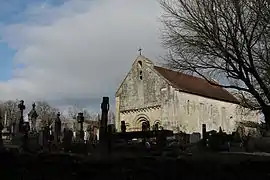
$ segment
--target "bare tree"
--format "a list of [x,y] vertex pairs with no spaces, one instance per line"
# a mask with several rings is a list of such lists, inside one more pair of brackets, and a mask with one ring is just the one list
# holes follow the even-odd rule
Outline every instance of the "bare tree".
[[[191,72],[201,76],[207,80],[210,84],[234,90],[239,93],[243,105],[247,106],[255,110],[261,110],[265,117],[265,121],[270,124],[270,52],[270,4],[269,0],[161,0],[160,3],[165,12],[161,19],[164,26],[163,41],[164,46],[169,49],[167,65],[174,69],[177,69],[184,72]],[[212,81],[210,77],[217,77],[223,79],[224,84],[218,84]]]
[[75,105],[71,107],[70,106],[68,110],[68,114],[69,118],[71,118],[75,120],[76,120],[77,114],[80,112],[80,108]]
[[68,115],[70,119],[71,117],[74,121],[73,122],[73,129],[78,131],[80,129],[79,126],[78,122],[77,121],[77,117],[78,113],[83,112],[85,120],[92,120],[93,118],[93,117],[90,113],[90,112],[85,109],[78,106],[78,105],[74,105],[68,109]]
[[78,107],[80,106],[75,105],[71,107],[68,109],[68,116],[73,119],[76,120],[76,118],[79,112],[83,112],[85,119],[92,119],[92,114],[91,116],[90,112],[83,108]]
[[111,124],[115,124],[115,115],[113,111],[109,111],[108,116],[108,123]]
[[41,124],[44,128],[44,126],[48,126],[52,125],[52,122],[53,124],[55,118],[56,118],[58,111],[58,109],[53,107],[45,101],[39,101],[37,102],[36,103],[36,110],[39,116],[38,119],[41,119]]
[[2,104],[3,109],[2,113],[3,111],[2,117],[3,115],[2,119],[3,117],[4,119],[4,115],[6,112],[7,122],[8,126],[11,126],[13,122],[14,124],[19,117],[19,110],[18,108],[19,100],[14,100],[16,101],[10,100],[7,101]]

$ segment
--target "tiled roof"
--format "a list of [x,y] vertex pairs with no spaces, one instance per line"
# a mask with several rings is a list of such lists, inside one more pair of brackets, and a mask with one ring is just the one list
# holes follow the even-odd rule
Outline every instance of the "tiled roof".
[[197,77],[193,76],[167,69],[162,67],[154,66],[154,69],[171,83],[173,87],[181,91],[193,94],[199,95],[205,97],[223,101],[239,104],[239,102],[233,95],[223,88],[211,84],[204,79]]

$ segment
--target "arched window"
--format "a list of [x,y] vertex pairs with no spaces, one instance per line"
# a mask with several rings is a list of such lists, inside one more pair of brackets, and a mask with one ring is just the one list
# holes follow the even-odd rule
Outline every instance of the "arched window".
[[140,69],[139,76],[140,80],[142,80],[142,71]]
[[142,61],[138,61],[139,77],[139,78],[141,81],[143,77],[142,76]]
[[141,69],[142,67],[142,61],[138,61],[138,64]]

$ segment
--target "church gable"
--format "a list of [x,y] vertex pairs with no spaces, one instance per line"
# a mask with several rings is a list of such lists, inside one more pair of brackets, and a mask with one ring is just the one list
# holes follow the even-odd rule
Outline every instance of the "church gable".
[[116,93],[116,96],[120,98],[120,111],[125,111],[134,109],[143,108],[160,105],[160,88],[165,87],[166,81],[157,74],[153,69],[153,63],[148,59],[140,55],[133,64],[131,69]]

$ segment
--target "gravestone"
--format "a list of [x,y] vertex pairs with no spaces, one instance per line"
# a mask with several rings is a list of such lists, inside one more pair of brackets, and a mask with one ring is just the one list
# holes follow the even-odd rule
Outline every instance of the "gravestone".
[[92,147],[95,147],[97,143],[98,137],[97,139],[98,135],[97,137],[97,131],[96,133],[95,127],[92,127],[91,133],[90,136]]
[[207,135],[206,128],[206,124],[202,124],[202,133],[203,143],[205,147],[207,144]]
[[83,142],[84,140],[84,133],[83,126],[84,120],[84,116],[82,112],[80,112],[79,114],[78,112],[77,120],[80,125],[80,129],[79,133],[80,141]]
[[190,137],[189,142],[192,143],[196,143],[201,140],[201,134],[199,133],[193,133],[189,135],[191,136]]
[[24,120],[23,113],[25,109],[24,101],[22,100],[21,100],[18,106],[18,107],[20,111],[19,127],[19,129],[18,129],[20,133],[24,133],[24,129],[23,124],[24,126]]
[[88,126],[85,132],[85,136],[84,139],[86,144],[90,144],[91,143],[90,139],[91,133],[91,128],[92,130],[91,125],[88,125]]
[[38,139],[39,139],[38,141],[41,148],[41,149],[46,150],[48,149],[49,131],[49,127],[43,127],[45,128],[41,128],[43,129],[39,131],[39,135]]
[[87,136],[87,142],[89,146],[94,146],[92,145],[96,143],[96,139],[95,135],[96,137],[95,131],[95,127],[93,125],[89,125],[87,129],[87,134],[88,138]]
[[112,149],[112,138],[113,128],[113,124],[109,124],[111,125],[108,125],[108,135],[107,133],[108,137],[107,139],[108,143],[108,153],[111,153]]
[[43,149],[44,144],[43,141],[44,132],[42,128],[40,131],[39,129],[38,136],[38,143],[41,149]]
[[55,127],[54,132],[54,140],[56,144],[59,144],[60,142],[61,130],[61,126],[60,111],[59,113],[58,111],[57,116],[55,120],[55,124],[54,129]]
[[108,152],[109,148],[108,137],[108,130],[107,126],[108,124],[108,120],[109,102],[109,98],[107,97],[103,97],[103,100],[101,104],[102,115],[101,116],[100,130],[99,135],[99,148],[101,155],[106,156]]
[[28,115],[30,122],[30,130],[34,132],[36,132],[36,122],[38,115],[35,108],[36,106],[34,102],[32,105],[32,109],[28,114]]
[[64,147],[65,152],[68,152],[71,148],[73,133],[70,129],[65,128],[64,131],[63,145]]
[[121,121],[121,132],[126,132],[126,126],[125,121]]
[[34,152],[38,150],[39,148],[39,144],[38,140],[39,141],[38,137],[38,133],[31,131],[30,131],[29,135],[28,139],[29,137],[29,143],[28,141],[29,146],[29,150],[32,152]]
[[25,123],[23,124],[23,128],[24,134],[22,140],[23,141],[22,145],[24,145],[22,147],[24,151],[29,151],[29,138],[28,134],[30,127],[29,128],[29,123]]
[[24,102],[22,99],[18,105],[18,107],[20,115],[18,120],[17,118],[13,125],[13,134],[12,141],[11,141],[13,145],[17,146],[19,148],[24,147],[24,149],[26,144],[27,146],[28,142],[28,138],[26,134],[27,133],[28,133],[26,128],[25,126],[26,124],[24,122],[24,113],[25,107]]
[[101,117],[100,132],[99,131],[100,135],[99,134],[100,141],[101,143],[106,141],[107,129],[108,119],[109,103],[109,98],[107,97],[103,97],[103,102],[102,100],[101,107],[102,113]]

